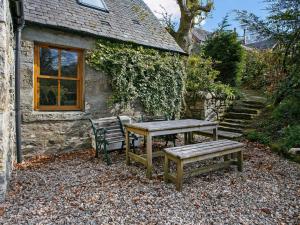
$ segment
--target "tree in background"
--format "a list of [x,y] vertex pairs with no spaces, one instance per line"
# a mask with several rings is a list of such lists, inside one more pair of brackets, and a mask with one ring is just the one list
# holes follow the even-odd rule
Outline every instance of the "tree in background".
[[178,31],[172,19],[172,16],[168,14],[166,10],[162,13],[164,22],[167,28],[167,29],[181,47],[183,49],[188,53],[190,53],[192,48],[192,36],[191,32],[195,25],[203,20],[213,8],[213,0],[177,0],[177,4],[179,5],[181,16]]
[[271,39],[277,43],[277,48],[273,51],[277,54],[281,55],[281,62],[280,64],[285,77],[277,88],[277,91],[274,93],[275,103],[277,105],[288,96],[296,92],[299,92],[300,86],[300,0],[266,0],[269,4],[268,10],[270,15],[265,19],[261,19],[255,15],[246,11],[237,11],[237,18],[244,27],[251,32],[265,39]]
[[211,57],[214,61],[214,68],[221,73],[217,80],[229,85],[233,86],[237,86],[240,80],[243,67],[243,48],[240,41],[239,42],[237,33],[231,30],[225,29],[230,26],[228,23],[228,16],[226,16],[220,25],[218,30],[213,33],[206,42],[203,49],[205,55]]

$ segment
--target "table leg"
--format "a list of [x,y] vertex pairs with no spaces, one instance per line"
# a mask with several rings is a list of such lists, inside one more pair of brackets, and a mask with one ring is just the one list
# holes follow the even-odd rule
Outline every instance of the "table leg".
[[130,148],[130,144],[129,131],[128,133],[127,129],[125,129],[125,136],[126,152],[126,164],[129,165],[130,165],[130,159],[129,154]]
[[193,137],[193,132],[190,132],[188,135],[188,144],[192,144],[194,140]]
[[184,133],[184,144],[187,145],[188,143],[188,133]]
[[213,139],[214,141],[218,141],[218,128],[214,128],[216,129],[213,129]]
[[153,169],[152,160],[152,137],[151,135],[147,135],[146,149],[147,153],[147,171],[146,176],[147,174],[147,178],[151,179],[152,177],[152,167]]

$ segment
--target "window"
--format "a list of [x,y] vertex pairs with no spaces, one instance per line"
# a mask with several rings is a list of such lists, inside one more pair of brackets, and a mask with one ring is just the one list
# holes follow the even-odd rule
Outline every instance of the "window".
[[93,8],[103,10],[103,11],[107,11],[108,13],[108,9],[104,1],[102,0],[78,0],[79,4],[80,4]]
[[83,83],[82,78],[83,50],[62,48],[44,45],[35,45],[35,74],[34,97],[34,102],[35,110],[55,111],[72,110],[82,110],[82,89]]

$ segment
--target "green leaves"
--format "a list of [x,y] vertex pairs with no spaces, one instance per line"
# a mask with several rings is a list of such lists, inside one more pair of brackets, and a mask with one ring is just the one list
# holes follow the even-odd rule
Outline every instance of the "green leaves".
[[227,100],[225,99],[231,99],[235,98],[233,89],[228,85],[223,84],[220,82],[215,82],[215,81],[219,75],[219,71],[213,69],[213,63],[211,58],[206,59],[203,55],[193,55],[189,58],[187,66],[187,76],[186,87],[187,91],[196,95],[200,92],[208,92],[214,94],[215,98]]
[[89,53],[87,57],[87,63],[97,70],[102,70],[111,76],[112,82],[113,96],[110,102],[114,105],[118,105],[122,110],[134,105],[138,102],[142,105],[146,113],[156,115],[169,115],[176,114],[180,112],[182,100],[184,92],[184,83],[186,75],[184,60],[183,56],[173,53],[164,52],[135,45],[136,44],[128,44],[99,40],[96,45],[96,48]]
[[[204,53],[215,61],[213,68],[221,72],[218,80],[224,83],[228,84],[232,86],[238,86],[240,81],[243,63],[244,52],[241,43],[238,39],[236,33],[231,31],[219,30],[212,35],[206,42],[204,49]],[[226,25],[223,24],[221,29],[225,29]],[[226,20],[224,23],[226,24]]]

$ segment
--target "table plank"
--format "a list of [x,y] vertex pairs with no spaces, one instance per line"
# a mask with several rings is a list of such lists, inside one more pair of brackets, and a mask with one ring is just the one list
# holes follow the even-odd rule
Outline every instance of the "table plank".
[[191,119],[187,119],[185,120],[175,120],[165,121],[149,122],[137,123],[129,124],[125,124],[125,127],[130,128],[141,130],[147,132],[152,132],[166,130],[184,129],[197,127],[216,126],[219,124],[216,122],[207,121]]

